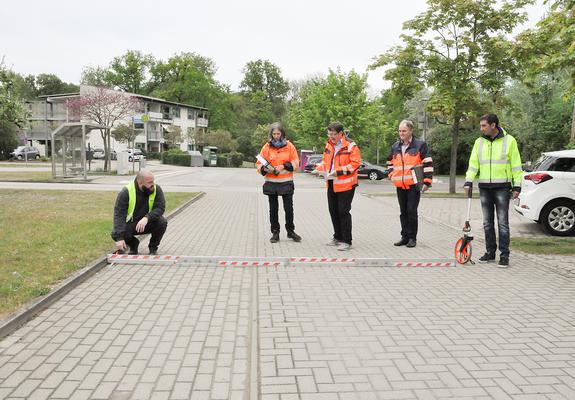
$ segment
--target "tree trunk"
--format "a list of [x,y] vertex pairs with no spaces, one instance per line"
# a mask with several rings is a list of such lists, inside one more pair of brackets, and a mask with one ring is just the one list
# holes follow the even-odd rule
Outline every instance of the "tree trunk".
[[100,134],[103,142],[104,150],[104,171],[107,171],[107,166],[109,162],[109,159],[110,155],[109,150],[107,147],[106,139],[104,130],[100,129]]
[[575,101],[574,101],[572,117],[572,124],[571,131],[570,142],[571,144],[575,144]]
[[459,138],[459,132],[461,117],[460,113],[454,117],[451,129],[452,141],[451,149],[450,170],[449,193],[456,193],[456,175],[457,157],[457,153]]
[[111,138],[110,129],[106,129],[106,139],[108,150],[108,155],[109,153],[107,167],[109,168],[105,171],[107,171],[111,172]]

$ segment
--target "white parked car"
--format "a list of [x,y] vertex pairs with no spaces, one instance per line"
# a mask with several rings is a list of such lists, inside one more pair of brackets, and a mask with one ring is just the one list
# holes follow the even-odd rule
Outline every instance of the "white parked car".
[[122,151],[128,153],[128,160],[129,162],[136,161],[140,160],[140,159],[143,155],[143,153],[141,149],[126,149]]
[[560,236],[567,236],[575,233],[575,150],[565,150],[544,153],[533,166],[531,171],[525,173],[522,180],[520,197],[515,200],[514,209],[525,217],[543,224],[547,231],[553,235]]

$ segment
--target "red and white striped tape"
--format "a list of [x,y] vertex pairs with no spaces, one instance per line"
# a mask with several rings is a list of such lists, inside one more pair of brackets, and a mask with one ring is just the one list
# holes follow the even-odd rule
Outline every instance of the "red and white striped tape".
[[323,258],[313,257],[309,258],[305,257],[297,257],[299,258],[294,257],[289,259],[293,263],[354,263],[356,258],[335,258],[321,257]]
[[261,267],[294,266],[308,266],[331,265],[362,267],[452,267],[456,266],[455,260],[444,259],[410,260],[405,260],[386,258],[347,258],[325,257],[271,257],[267,258],[249,257],[211,256],[185,256],[163,255],[140,255],[112,254],[108,256],[108,263],[125,264],[174,264],[178,263],[189,264],[208,264],[226,267]]
[[107,259],[114,261],[122,260],[149,261],[170,261],[177,262],[181,260],[183,256],[163,255],[137,255],[115,254],[111,254]]
[[220,261],[219,260],[218,265],[223,266],[278,266],[283,264],[281,262],[259,261]]
[[453,266],[453,262],[429,262],[425,263],[421,262],[397,262],[393,264],[393,266],[398,267],[403,267],[401,266],[410,267],[448,267]]

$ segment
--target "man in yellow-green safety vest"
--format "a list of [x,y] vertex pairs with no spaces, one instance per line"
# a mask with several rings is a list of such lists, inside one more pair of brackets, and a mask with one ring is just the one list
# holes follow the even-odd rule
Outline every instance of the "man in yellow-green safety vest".
[[510,234],[508,216],[511,191],[514,199],[518,197],[521,189],[522,169],[521,159],[516,140],[499,126],[499,118],[494,114],[488,114],[480,117],[480,128],[483,135],[476,140],[470,158],[464,186],[466,195],[471,188],[474,179],[478,176],[478,184],[483,214],[483,222],[486,245],[486,253],[477,260],[481,263],[494,262],[496,257],[497,244],[494,223],[495,210],[497,214],[500,257],[499,268],[507,268],[509,264],[509,250]]
[[117,196],[114,211],[114,227],[111,235],[116,245],[117,252],[122,253],[129,249],[129,254],[138,254],[139,240],[134,236],[151,233],[151,237],[148,246],[150,255],[157,254],[158,247],[167,228],[167,220],[163,215],[165,211],[165,198],[162,190],[154,181],[154,176],[150,171],[141,170],[133,181],[126,185]]

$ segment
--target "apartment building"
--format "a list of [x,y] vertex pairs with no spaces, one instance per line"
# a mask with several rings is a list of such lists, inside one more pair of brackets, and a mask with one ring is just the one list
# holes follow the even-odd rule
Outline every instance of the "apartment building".
[[[208,127],[208,109],[200,107],[132,93],[117,92],[128,96],[132,96],[140,100],[144,109],[118,121],[115,125],[122,123],[131,125],[138,134],[135,141],[135,147],[151,152],[159,152],[165,150],[167,146],[165,138],[169,132],[177,131],[181,132],[172,147],[178,147],[184,151],[196,149],[197,138],[203,137]],[[46,155],[49,151],[52,132],[64,122],[79,122],[79,118],[71,113],[67,106],[67,102],[85,95],[95,90],[94,86],[81,85],[79,93],[54,94],[40,97],[36,100],[25,101],[25,105],[28,111],[29,127],[20,132],[21,142],[30,144],[39,148],[41,154]],[[91,148],[103,148],[103,140],[99,131],[94,131],[90,134],[88,142]],[[118,152],[128,147],[128,143],[119,143],[112,138],[111,147]],[[96,122],[83,120],[82,122]]]

